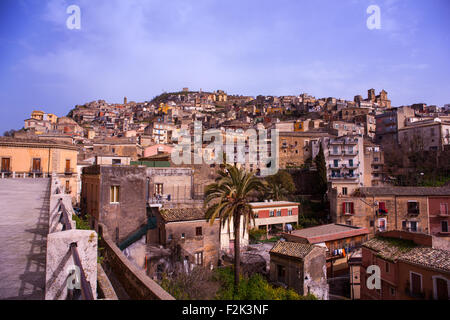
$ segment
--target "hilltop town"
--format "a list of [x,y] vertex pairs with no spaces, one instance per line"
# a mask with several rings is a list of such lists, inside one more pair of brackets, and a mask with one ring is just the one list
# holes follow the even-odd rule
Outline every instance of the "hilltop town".
[[[123,103],[113,104],[100,100],[77,105],[64,116],[47,113],[45,109],[33,111],[24,121],[23,128],[6,132],[0,139],[1,181],[5,183],[49,180],[52,184],[42,183],[42,188],[50,191],[50,216],[61,217],[48,233],[64,234],[70,225],[96,232],[103,251],[92,250],[92,256],[80,259],[84,265],[94,263],[86,278],[93,272],[98,286],[90,284],[94,297],[98,291],[112,299],[198,299],[229,298],[211,274],[217,272],[225,273],[236,261],[236,242],[240,250],[240,268],[248,281],[267,281],[275,290],[264,298],[291,294],[297,298],[332,299],[449,299],[450,277],[450,213],[450,105],[438,106],[421,103],[405,106],[393,106],[385,90],[368,89],[367,98],[357,94],[352,101],[332,97],[318,98],[305,93],[287,96],[251,96],[233,95],[221,90],[209,92],[184,88],[180,92],[163,93],[150,101],[136,102],[124,98]],[[211,204],[205,194],[231,166],[261,182],[265,189],[251,191],[247,197],[252,219],[239,225],[239,240],[233,230],[233,220],[222,220],[222,216],[209,217],[208,208]],[[374,288],[367,284],[373,264],[381,270],[380,286]],[[172,156],[180,151],[180,145],[188,146],[183,153],[189,161],[177,162]],[[192,286],[177,291],[181,276],[190,277]],[[52,288],[45,288],[45,298],[57,299]],[[96,256],[102,261],[97,272]],[[80,232],[80,242],[88,241]],[[49,259],[47,247],[47,276]]]

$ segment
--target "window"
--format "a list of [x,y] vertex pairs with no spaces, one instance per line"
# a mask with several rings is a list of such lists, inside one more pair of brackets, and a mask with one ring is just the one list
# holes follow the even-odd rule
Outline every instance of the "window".
[[385,262],[385,269],[386,273],[389,273],[390,271],[390,266],[389,262]]
[[349,167],[353,167],[353,159],[350,159],[349,162]]
[[370,220],[370,227],[373,227],[374,225],[374,220]]
[[281,265],[277,265],[277,270],[278,280],[279,282],[283,282],[285,281],[286,269],[285,267]]
[[182,233],[181,235],[181,239],[185,239],[185,233]]
[[348,191],[347,187],[343,187],[342,190],[342,195],[347,195]]
[[70,165],[71,163],[70,159],[66,159],[65,173],[66,172],[70,172],[71,170],[71,165]]
[[259,217],[258,213],[255,213],[254,216],[254,218],[259,218]]
[[390,288],[390,294],[391,296],[395,296],[396,293],[395,288],[391,287]]
[[281,216],[281,209],[278,209],[277,212],[277,216]]
[[384,232],[382,231],[386,231],[386,219],[382,218],[383,219],[378,219],[378,225],[379,231]]
[[346,214],[354,214],[354,206],[353,202],[344,202],[343,205],[343,213]]
[[41,170],[41,159],[39,158],[33,158],[32,167],[32,172],[40,172]]
[[288,209],[288,216],[292,216],[292,209]]
[[199,252],[195,253],[195,264],[198,265],[203,265],[203,252]]
[[156,183],[155,186],[155,191],[156,195],[162,195],[163,193],[163,184],[161,183]]
[[448,204],[446,203],[441,203],[440,206],[440,214],[443,215],[448,215]]
[[334,160],[333,163],[335,168],[337,168],[339,165],[339,160]]
[[65,182],[65,190],[66,192],[70,192],[70,182],[71,181],[67,180]]
[[408,201],[408,214],[418,215],[419,213],[419,206],[417,201]]
[[10,170],[10,158],[2,158],[1,161],[1,172],[9,172]]
[[196,236],[202,236],[202,227],[196,227]]
[[112,159],[112,165],[121,165],[121,159]]
[[407,229],[407,221],[403,220],[402,223],[402,229],[405,230]]
[[169,241],[173,240],[173,234],[169,234],[168,239]]
[[272,217],[274,216],[274,210],[270,210],[269,212],[269,216]]
[[413,232],[417,232],[418,222],[414,221],[411,221],[410,224],[410,230]]
[[352,221],[350,220],[346,220],[346,225],[347,225],[351,226],[352,225]]
[[441,231],[447,233],[448,231],[448,221],[441,221]]
[[386,208],[386,203],[384,202],[379,202],[379,213],[382,214],[387,214],[388,212]]
[[410,291],[412,295],[420,295],[422,292],[422,275],[417,273],[411,272],[410,273]]
[[119,203],[120,187],[118,186],[111,186],[110,189],[110,203]]

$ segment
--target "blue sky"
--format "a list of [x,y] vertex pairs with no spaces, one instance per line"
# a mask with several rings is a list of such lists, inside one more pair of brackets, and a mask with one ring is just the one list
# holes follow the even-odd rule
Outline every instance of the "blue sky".
[[[125,95],[129,101],[149,100],[163,91],[174,91],[184,87],[207,90],[223,89],[229,93],[249,95],[266,94],[278,95],[308,93],[318,97],[334,97],[351,99],[358,93],[366,97],[368,88],[385,89],[395,106],[420,102],[442,105],[450,102],[450,2],[446,0],[340,0],[289,0],[190,0],[0,0],[0,134],[10,128],[19,129],[32,110],[40,109],[63,116],[75,105],[102,98],[110,102],[121,102]],[[70,30],[66,27],[67,7],[74,4],[81,8],[81,30]],[[365,11],[373,3],[381,8],[381,30],[369,30],[365,24],[369,16]]]

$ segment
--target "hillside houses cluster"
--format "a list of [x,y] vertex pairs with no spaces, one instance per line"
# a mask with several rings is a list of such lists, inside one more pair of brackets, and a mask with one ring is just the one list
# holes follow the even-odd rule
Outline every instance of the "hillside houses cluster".
[[[147,274],[152,277],[174,270],[173,255],[178,254],[181,262],[177,267],[189,269],[196,265],[212,268],[227,264],[233,254],[233,236],[228,231],[230,226],[210,225],[206,220],[203,199],[205,186],[213,182],[220,165],[211,160],[225,156],[227,162],[242,167],[260,177],[264,177],[264,170],[275,163],[278,168],[297,172],[307,192],[316,184],[308,174],[316,170],[314,159],[323,149],[328,185],[329,223],[322,226],[293,231],[301,211],[301,203],[268,199],[251,203],[255,219],[251,228],[263,230],[267,238],[278,234],[283,240],[267,250],[250,244],[249,230],[242,230],[243,264],[262,266],[262,271],[276,284],[292,288],[304,295],[312,293],[326,300],[333,296],[326,280],[346,272],[350,274],[351,298],[390,299],[447,298],[450,285],[449,264],[441,261],[449,258],[450,187],[403,187],[395,185],[395,179],[386,169],[386,152],[394,148],[414,149],[419,143],[422,151],[443,154],[450,149],[450,108],[441,108],[420,103],[407,106],[393,107],[384,89],[377,95],[374,89],[368,89],[367,98],[358,95],[351,101],[332,97],[317,98],[305,93],[291,96],[245,96],[227,94],[223,89],[212,92],[192,91],[184,87],[180,92],[164,93],[150,101],[136,102],[124,98],[123,103],[113,104],[100,100],[76,106],[64,117],[36,110],[24,122],[24,129],[15,132],[14,137],[0,139],[1,178],[21,176],[47,176],[57,170],[63,184],[83,213],[89,215],[91,227],[98,230],[100,224],[107,226],[119,249],[130,250],[143,236],[147,246],[145,260]],[[382,292],[373,292],[362,284],[363,274],[371,263],[384,267]],[[170,155],[182,141],[183,132],[188,135],[189,157],[203,156],[200,162],[176,164]],[[245,132],[268,132],[262,141],[267,144],[269,160],[257,156],[253,162],[250,156],[261,150],[260,143],[255,149]],[[208,149],[211,141],[204,138],[206,130],[215,135],[215,142],[242,142],[242,148],[235,146],[232,153]],[[409,237],[412,248],[411,255],[395,250],[397,237]],[[382,254],[388,249],[396,252],[396,256],[389,260]],[[403,269],[411,273],[408,284],[401,273]],[[433,262],[421,261],[421,255],[433,257]],[[200,130],[204,136],[199,140],[193,135]]]

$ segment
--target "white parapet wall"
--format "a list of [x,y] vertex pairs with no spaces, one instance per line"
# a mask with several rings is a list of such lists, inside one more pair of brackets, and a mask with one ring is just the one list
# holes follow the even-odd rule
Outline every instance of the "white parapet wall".
[[[83,272],[92,292],[93,298],[97,299],[97,268],[98,238],[97,233],[93,230],[76,230],[76,222],[71,218],[74,213],[72,206],[71,196],[64,193],[64,189],[56,175],[51,177],[51,188],[49,212],[49,233],[47,237],[46,277],[45,300],[63,300],[68,299],[69,289],[81,289],[80,277]],[[82,271],[76,264],[72,247],[76,248],[82,268]],[[64,221],[67,221],[70,228],[64,226]],[[64,210],[68,213],[64,216]]]

